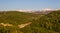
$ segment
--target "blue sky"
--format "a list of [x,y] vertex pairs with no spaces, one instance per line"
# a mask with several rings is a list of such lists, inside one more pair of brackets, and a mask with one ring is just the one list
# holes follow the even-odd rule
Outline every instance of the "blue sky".
[[14,10],[25,9],[38,10],[47,8],[56,9],[60,9],[60,0],[0,0],[0,10]]

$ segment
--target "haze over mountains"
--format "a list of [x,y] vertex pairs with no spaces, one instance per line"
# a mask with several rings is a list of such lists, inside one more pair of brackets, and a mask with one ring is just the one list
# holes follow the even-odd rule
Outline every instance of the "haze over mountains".
[[15,11],[24,12],[33,13],[38,14],[42,13],[45,14],[49,13],[53,11],[60,10],[60,9],[44,9],[40,10],[17,10]]
[[37,14],[42,13],[46,13],[46,14],[52,11],[60,10],[60,9],[53,9],[45,8],[47,9],[37,10],[3,10],[6,11],[15,11],[22,12],[33,13]]

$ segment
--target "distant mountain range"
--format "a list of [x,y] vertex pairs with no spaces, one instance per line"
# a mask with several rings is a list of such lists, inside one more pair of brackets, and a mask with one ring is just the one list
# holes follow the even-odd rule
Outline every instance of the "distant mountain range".
[[60,9],[44,9],[42,10],[17,10],[15,11],[23,12],[32,13],[37,14],[41,14],[41,13],[45,14],[49,13],[53,11],[60,10]]
[[44,9],[40,10],[5,10],[8,11],[14,11],[23,12],[30,13],[39,14],[43,13],[41,14],[45,14],[49,13],[53,11],[60,10],[60,9]]

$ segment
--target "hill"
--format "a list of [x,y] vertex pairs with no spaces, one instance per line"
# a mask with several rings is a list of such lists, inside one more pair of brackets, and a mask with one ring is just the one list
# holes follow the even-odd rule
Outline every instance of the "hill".
[[[0,33],[60,33],[60,10],[56,11],[52,11],[51,13],[45,14],[41,14],[27,13],[22,12],[12,11],[0,12]],[[21,26],[22,26],[22,27],[21,28]]]
[[6,23],[6,22],[14,24],[20,24],[24,22],[24,23],[27,22],[31,21],[31,20],[36,18],[38,16],[36,14],[28,13],[21,12],[13,11],[9,11],[7,12],[0,12],[0,24],[2,22]]
[[[19,29],[25,33],[59,33],[60,33],[60,10],[56,11],[52,11],[51,13],[47,14],[45,14],[45,15],[41,17],[36,20],[31,21],[33,22],[31,25],[21,29]],[[27,31],[28,32],[26,32],[26,31]]]
[[[26,23],[32,22],[33,19],[38,19],[40,17],[37,14],[33,14],[33,13],[24,13],[24,12],[18,12],[18,11],[4,11],[4,12],[0,12],[0,27],[1,28],[0,31],[1,31],[0,33],[2,32],[3,33],[3,32],[6,32],[7,33],[9,29],[9,31],[12,31],[10,29],[12,29],[13,31],[15,31],[14,29],[16,28],[17,29],[18,28],[18,25],[21,25]],[[39,14],[41,16],[41,15]],[[11,25],[13,25],[11,26]],[[7,27],[7,26],[9,26]],[[4,26],[5,26],[5,27]],[[6,30],[7,29],[7,30]],[[2,31],[1,31],[2,30]]]

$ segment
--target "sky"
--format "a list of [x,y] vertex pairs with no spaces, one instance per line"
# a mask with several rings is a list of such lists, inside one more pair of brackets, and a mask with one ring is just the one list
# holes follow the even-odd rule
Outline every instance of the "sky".
[[23,10],[27,9],[30,10],[39,10],[48,8],[53,9],[60,9],[60,0],[0,0],[0,10],[18,10],[22,9]]

